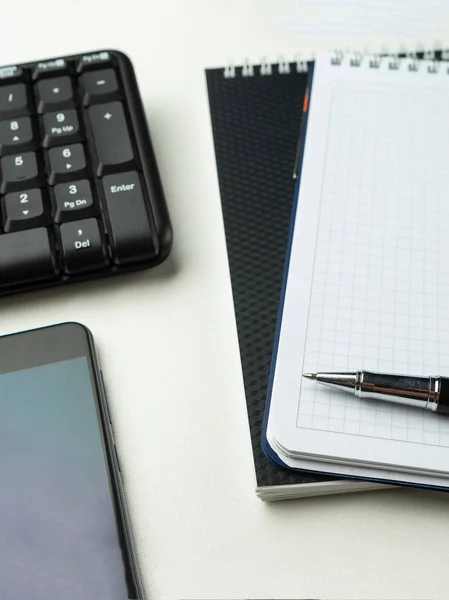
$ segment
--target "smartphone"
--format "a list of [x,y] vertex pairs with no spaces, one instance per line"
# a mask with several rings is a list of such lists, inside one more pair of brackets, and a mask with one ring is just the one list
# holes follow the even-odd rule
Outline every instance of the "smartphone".
[[119,463],[115,448],[104,385],[92,334],[86,327],[77,323],[64,323],[0,337],[0,600],[122,600],[143,598],[123,492]]

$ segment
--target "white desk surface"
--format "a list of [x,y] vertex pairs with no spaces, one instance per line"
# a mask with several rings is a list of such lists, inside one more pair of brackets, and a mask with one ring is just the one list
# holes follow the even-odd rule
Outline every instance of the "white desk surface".
[[104,0],[17,0],[2,3],[1,65],[103,48],[120,48],[132,58],[140,84],[174,226],[175,244],[170,261],[155,270],[105,281],[0,300],[0,333],[6,333],[66,320],[79,320],[92,329],[101,353],[137,544],[137,549],[147,595],[151,600],[274,598],[368,599],[446,599],[449,580],[449,497],[442,494],[397,490],[265,504],[255,496],[253,466],[227,263],[204,74],[205,66],[222,66],[229,61],[291,58],[294,54],[348,47],[379,49],[383,43],[396,50],[401,41],[414,50],[417,42],[431,47],[436,40],[449,47],[449,3],[443,1],[363,0],[289,0],[128,0],[116,3]]

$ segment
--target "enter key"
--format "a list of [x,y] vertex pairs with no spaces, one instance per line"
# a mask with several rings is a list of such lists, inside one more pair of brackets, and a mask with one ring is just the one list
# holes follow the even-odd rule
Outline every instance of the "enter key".
[[153,259],[157,255],[157,251],[140,181],[139,174],[135,171],[128,172],[105,176],[102,181],[107,211],[106,219],[108,225],[113,261],[118,265],[142,262]]

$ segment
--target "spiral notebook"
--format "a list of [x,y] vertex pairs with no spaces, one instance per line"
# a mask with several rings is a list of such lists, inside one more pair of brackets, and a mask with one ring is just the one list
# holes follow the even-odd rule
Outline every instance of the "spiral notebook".
[[449,286],[442,277],[449,253],[449,204],[447,200],[449,144],[449,66],[443,62],[412,58],[330,55],[319,55],[310,74],[310,96],[305,120],[297,190],[270,384],[265,440],[282,465],[383,483],[449,489],[449,420],[430,411],[379,401],[364,401],[343,392],[329,390],[301,377],[303,371],[351,371],[359,369],[409,374],[449,376]]
[[[206,69],[208,96],[230,272],[256,479],[256,492],[263,501],[356,491],[384,486],[307,472],[298,472],[275,464],[267,458],[261,447],[261,434],[286,251],[287,247],[295,185],[292,175],[295,167],[303,104],[308,76],[308,63],[293,61],[242,65]],[[444,57],[440,51],[426,53],[429,58],[440,60]]]

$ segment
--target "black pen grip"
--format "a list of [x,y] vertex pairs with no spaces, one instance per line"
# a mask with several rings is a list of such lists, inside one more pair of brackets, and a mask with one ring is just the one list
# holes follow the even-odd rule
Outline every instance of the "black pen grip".
[[436,411],[437,413],[442,414],[449,415],[449,377],[440,377],[440,391],[438,405]]

